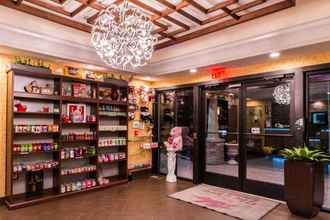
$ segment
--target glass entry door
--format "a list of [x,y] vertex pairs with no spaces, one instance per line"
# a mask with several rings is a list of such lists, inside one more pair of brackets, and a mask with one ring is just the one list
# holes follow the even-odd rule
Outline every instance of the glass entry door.
[[[326,153],[330,154],[330,140],[329,142],[330,134],[330,71],[324,71],[324,72],[309,74],[307,78],[308,85],[307,112],[307,139],[306,143],[311,147],[322,150]],[[325,164],[325,198],[323,208],[330,210],[330,163]]]
[[245,191],[280,199],[284,198],[283,188],[284,182],[284,163],[285,159],[280,155],[281,150],[292,147],[296,145],[292,126],[294,118],[294,96],[292,78],[274,78],[276,79],[262,80],[252,83],[246,83],[244,86],[244,99],[243,140],[242,140],[244,152],[244,176],[243,189]]
[[281,75],[274,79],[259,79],[247,81],[240,84],[221,86],[210,88],[206,88],[203,95],[204,99],[204,122],[205,120],[204,132],[205,162],[204,183],[225,187],[278,199],[284,199],[283,184],[284,186],[284,163],[285,159],[280,155],[280,150],[297,145],[297,139],[295,136],[295,108],[293,84],[293,76],[289,75]]
[[218,87],[206,89],[203,94],[204,98],[204,118],[205,124],[204,128],[205,164],[205,170],[204,179],[207,183],[235,189],[238,189],[240,185],[239,180],[239,173],[240,159],[239,154],[240,150],[239,141],[239,130],[240,92],[240,88],[234,88],[230,86],[223,87]]

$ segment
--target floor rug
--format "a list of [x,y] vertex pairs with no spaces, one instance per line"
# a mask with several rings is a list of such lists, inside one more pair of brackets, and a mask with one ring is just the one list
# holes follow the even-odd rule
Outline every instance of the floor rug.
[[240,192],[203,184],[197,186],[169,195],[169,197],[184,201],[193,204],[231,216],[239,219],[246,220],[258,220],[260,219],[279,205],[279,203],[275,201],[269,199]]

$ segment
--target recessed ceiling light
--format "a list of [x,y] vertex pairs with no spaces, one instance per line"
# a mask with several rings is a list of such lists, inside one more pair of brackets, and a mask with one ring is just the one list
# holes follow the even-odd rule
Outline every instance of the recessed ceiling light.
[[151,77],[150,76],[146,76],[145,79],[146,80],[150,81],[151,79]]
[[195,69],[190,69],[190,73],[196,73],[197,71],[197,69],[193,68]]
[[280,57],[281,54],[278,52],[274,52],[270,53],[269,57],[270,55],[270,58],[276,58]]

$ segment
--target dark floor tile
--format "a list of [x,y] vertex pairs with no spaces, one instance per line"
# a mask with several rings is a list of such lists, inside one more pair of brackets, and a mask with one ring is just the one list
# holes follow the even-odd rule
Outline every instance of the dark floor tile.
[[[166,183],[163,176],[160,180],[149,178],[141,178],[127,184],[100,191],[83,194],[41,204],[34,206],[12,211],[8,211],[4,206],[0,207],[0,220],[236,220],[234,218],[203,208],[177,200],[168,197],[169,194],[191,187],[192,183],[185,181],[180,181],[176,184]],[[291,215],[286,206],[282,204],[262,219],[265,220],[303,220],[301,218]],[[312,220],[330,220],[330,214],[322,213],[317,217]]]

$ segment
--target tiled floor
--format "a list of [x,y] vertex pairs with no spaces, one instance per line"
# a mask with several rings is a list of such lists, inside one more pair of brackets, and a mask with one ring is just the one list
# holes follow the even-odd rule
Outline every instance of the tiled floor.
[[[45,203],[30,207],[13,211],[9,211],[4,207],[0,207],[0,220],[54,220],[52,219],[61,220],[119,220],[183,220],[235,220],[235,219],[225,215],[173,199],[168,198],[167,195],[172,193],[192,186],[191,182],[181,181],[177,184],[169,184],[165,183],[164,179],[143,178],[134,181],[126,185],[119,186],[105,190],[96,192],[92,192]],[[303,218],[290,215],[285,205],[281,205],[262,219],[265,220],[299,220]],[[314,220],[330,220],[330,214],[325,213],[321,213]]]

